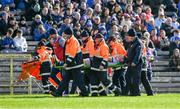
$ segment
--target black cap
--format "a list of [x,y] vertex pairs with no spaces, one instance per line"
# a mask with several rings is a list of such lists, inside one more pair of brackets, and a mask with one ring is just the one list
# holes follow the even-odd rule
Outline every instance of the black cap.
[[131,37],[136,37],[137,35],[136,31],[134,30],[136,29],[129,29],[128,33],[126,34]]
[[49,32],[51,36],[52,35],[57,34],[57,30],[53,28],[49,30],[51,31]]
[[89,33],[86,31],[84,31],[81,33],[81,37],[89,37]]
[[104,38],[104,36],[100,33],[99,33],[95,36],[95,40],[97,38]]
[[64,31],[65,34],[69,35],[73,35],[73,31],[71,27],[67,27]]

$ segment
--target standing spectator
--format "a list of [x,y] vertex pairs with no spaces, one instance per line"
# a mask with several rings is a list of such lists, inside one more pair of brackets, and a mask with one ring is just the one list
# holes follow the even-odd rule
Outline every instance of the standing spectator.
[[170,43],[168,37],[166,36],[166,32],[163,30],[161,30],[160,33],[160,39],[161,37],[160,43],[160,47],[162,51],[168,51],[169,49]]
[[19,29],[17,32],[17,36],[12,40],[14,41],[16,50],[20,52],[27,52],[28,45],[27,44],[26,39],[21,35],[23,35],[23,31]]
[[127,42],[131,43],[131,45],[128,49],[127,54],[127,60],[128,68],[126,74],[126,83],[127,81],[126,88],[126,94],[127,96],[130,90],[130,95],[133,96],[140,96],[140,89],[139,84],[140,86],[140,81],[142,65],[142,45],[140,39],[137,37],[136,32],[134,29],[130,29],[128,32],[128,33],[126,37]]
[[172,71],[180,71],[180,50],[178,49],[174,49],[173,52],[173,54],[170,58],[170,60],[169,65]]

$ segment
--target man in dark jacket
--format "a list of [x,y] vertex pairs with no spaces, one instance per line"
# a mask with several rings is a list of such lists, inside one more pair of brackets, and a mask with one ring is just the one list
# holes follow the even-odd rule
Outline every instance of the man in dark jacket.
[[136,31],[134,29],[130,29],[128,32],[127,36],[126,37],[127,42],[131,43],[127,53],[127,61],[128,67],[126,75],[126,81],[127,81],[125,93],[127,96],[130,90],[130,95],[133,96],[140,96],[140,87],[139,89],[141,73],[142,65],[142,43],[138,37],[136,35]]

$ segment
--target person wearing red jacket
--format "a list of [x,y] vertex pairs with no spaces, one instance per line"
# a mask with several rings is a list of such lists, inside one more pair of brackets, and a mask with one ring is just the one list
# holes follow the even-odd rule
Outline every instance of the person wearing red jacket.
[[88,96],[88,93],[85,87],[85,85],[83,81],[83,78],[81,73],[81,69],[83,66],[83,60],[81,48],[79,43],[77,39],[74,37],[72,28],[68,27],[64,30],[63,35],[63,36],[66,40],[65,49],[65,65],[64,63],[65,72],[66,72],[63,79],[62,84],[58,86],[58,89],[54,92],[50,93],[55,97],[63,96],[62,95],[65,89],[67,89],[69,82],[71,79],[72,76],[73,80],[77,85],[81,92],[80,96]]
[[[59,36],[56,29],[52,28],[51,30],[50,28],[49,34],[50,32],[49,43],[50,41],[50,46],[52,46],[53,52],[53,65],[51,74],[49,78],[49,82],[54,86],[54,88],[56,88],[57,90],[58,84],[60,84],[63,78],[63,70],[58,70],[60,69],[55,67],[58,66],[62,66],[64,63],[64,53],[65,39],[61,36]],[[52,89],[54,90],[56,89],[54,89]]]
[[117,87],[112,84],[112,83],[107,77],[108,60],[109,56],[109,49],[106,43],[105,42],[104,38],[102,34],[98,33],[95,37],[95,46],[94,55],[92,59],[91,70],[92,70],[91,75],[91,96],[98,96],[98,85],[99,85],[101,81],[103,85],[107,88],[113,92],[114,92],[115,96],[119,96],[120,95],[120,91]]
[[[109,38],[108,43],[110,50],[109,49],[110,53],[109,61],[113,63],[120,63],[118,62],[124,63],[124,59],[127,55],[127,53],[122,43],[120,43],[120,42],[117,38],[112,36],[112,37]],[[125,67],[118,67],[113,69],[114,71],[113,77],[112,78],[113,84],[120,88],[121,88],[122,94],[124,93],[126,83],[125,79],[125,75],[126,69]]]

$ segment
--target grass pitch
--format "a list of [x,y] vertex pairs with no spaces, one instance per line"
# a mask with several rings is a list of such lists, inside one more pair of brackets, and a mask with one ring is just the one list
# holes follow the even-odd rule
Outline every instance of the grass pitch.
[[149,96],[143,95],[139,97],[121,97],[123,96],[117,97],[110,96],[106,97],[78,97],[74,96],[68,97],[59,98],[55,98],[49,95],[0,95],[0,109],[180,109],[180,94],[158,94],[154,96]]

